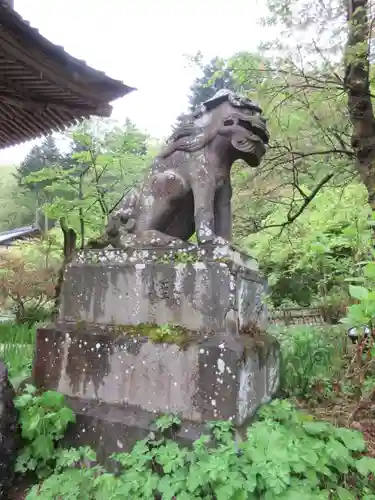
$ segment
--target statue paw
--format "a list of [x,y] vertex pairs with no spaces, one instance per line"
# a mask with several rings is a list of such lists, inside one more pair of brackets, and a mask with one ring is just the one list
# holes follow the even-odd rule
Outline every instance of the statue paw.
[[216,246],[225,246],[230,245],[230,242],[227,240],[220,236],[215,236],[212,241],[212,244]]
[[203,247],[206,246],[212,247],[213,246],[229,246],[230,244],[230,242],[222,237],[220,236],[214,236],[213,238],[208,240],[200,241],[199,246]]

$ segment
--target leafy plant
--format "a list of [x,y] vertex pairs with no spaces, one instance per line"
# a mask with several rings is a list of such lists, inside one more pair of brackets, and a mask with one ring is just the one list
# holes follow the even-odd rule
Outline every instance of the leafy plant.
[[[361,264],[360,275],[355,278],[350,278],[350,281],[357,283],[349,286],[350,293],[355,303],[349,306],[346,317],[341,321],[351,327],[357,327],[356,329],[358,336],[355,350],[350,363],[346,372],[346,376],[354,387],[359,397],[359,402],[351,416],[352,419],[364,403],[371,401],[375,395],[374,373],[375,373],[374,325],[375,315],[375,262],[369,261]],[[365,331],[364,327],[368,327],[366,336]]]
[[342,322],[351,326],[362,326],[367,325],[372,328],[374,324],[375,316],[375,261],[362,262],[361,275],[354,278],[348,278],[347,280],[358,284],[349,284],[349,290],[351,297],[357,302],[348,307],[346,318],[343,318]]
[[21,382],[22,383],[26,378],[30,377],[32,369],[32,363],[34,352],[34,346],[29,344],[18,344],[8,343],[0,347],[0,356],[7,366],[10,382],[16,390]]
[[155,325],[149,328],[147,334],[148,338],[154,342],[159,343],[170,343],[178,345],[182,348],[186,346],[193,337],[194,339],[194,333],[178,325],[168,324],[161,325]]
[[118,472],[114,474],[107,473],[98,465],[87,466],[87,457],[94,462],[94,457],[88,449],[72,450],[62,454],[55,473],[38,486],[34,486],[26,500],[64,498],[79,500],[109,499],[114,500],[124,498],[176,500],[204,499],[221,500],[312,499],[331,500],[365,498],[370,499],[375,493],[375,485],[372,475],[375,471],[375,459],[360,456],[365,450],[364,438],[360,432],[336,427],[326,422],[316,421],[310,416],[297,411],[289,402],[276,400],[260,410],[258,421],[248,428],[246,439],[237,444],[233,439],[233,428],[229,422],[210,423],[209,427],[215,436],[216,446],[212,446],[210,434],[201,436],[190,449],[182,447],[172,440],[149,438],[138,442],[130,453],[115,454],[111,457],[118,463]]
[[20,325],[14,323],[10,321],[8,322],[0,323],[0,343],[5,344],[11,343],[16,344],[25,344],[34,345],[35,341],[35,327],[31,328],[24,324]]
[[169,254],[164,255],[157,258],[156,262],[160,263],[169,264],[192,264],[198,261],[198,256],[190,252],[183,251],[179,251],[171,255]]
[[62,438],[69,424],[75,422],[75,417],[71,409],[66,407],[64,397],[62,394],[52,391],[47,391],[39,395],[35,387],[27,385],[23,393],[15,399],[15,406],[19,410],[22,433],[22,437],[25,444],[17,460],[16,467],[16,471],[22,473],[29,471],[34,471],[40,479],[47,476],[55,469],[56,461],[59,456],[58,443]]
[[177,416],[172,414],[170,415],[164,415],[155,421],[156,426],[162,433],[169,429],[174,429],[178,428],[181,424],[181,419]]

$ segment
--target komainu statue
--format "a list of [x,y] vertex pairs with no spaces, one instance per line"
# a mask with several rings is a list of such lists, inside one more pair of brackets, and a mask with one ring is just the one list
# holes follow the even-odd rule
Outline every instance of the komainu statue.
[[231,200],[232,193],[230,177],[230,170],[235,160],[242,159],[251,167],[257,167],[265,153],[269,138],[265,120],[262,116],[262,110],[252,101],[228,90],[221,90],[212,98],[202,104],[197,111],[192,114],[185,123],[174,132],[167,142],[165,147],[155,159],[139,191],[134,190],[123,197],[117,210],[111,214],[107,229],[107,236],[113,243],[120,234],[141,233],[152,230],[186,241],[196,232],[197,239],[200,244],[213,243],[220,238],[230,242],[232,229]]

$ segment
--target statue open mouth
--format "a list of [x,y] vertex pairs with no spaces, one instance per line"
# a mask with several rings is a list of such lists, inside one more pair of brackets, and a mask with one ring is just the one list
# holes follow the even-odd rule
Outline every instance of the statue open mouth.
[[238,125],[252,133],[252,135],[257,137],[258,138],[266,145],[268,145],[269,141],[269,137],[268,133],[265,128],[254,122],[255,121],[239,119],[238,121]]
[[243,110],[239,109],[236,113],[225,119],[219,133],[229,138],[232,145],[238,152],[242,153],[241,158],[247,162],[251,166],[258,166],[266,151],[266,145],[270,142],[265,120],[256,115],[248,115],[248,110]]

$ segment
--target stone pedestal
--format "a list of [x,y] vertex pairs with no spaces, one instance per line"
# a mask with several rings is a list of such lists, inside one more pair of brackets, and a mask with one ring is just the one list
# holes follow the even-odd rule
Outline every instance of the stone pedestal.
[[263,329],[267,320],[267,311],[261,299],[267,282],[260,278],[256,262],[228,247],[200,249],[194,246],[158,248],[130,248],[126,250],[88,250],[79,254],[66,270],[62,292],[59,323],[83,323],[102,325],[177,324],[194,331],[237,334],[240,330],[255,325]]
[[104,453],[130,449],[136,440],[146,436],[155,417],[165,413],[179,414],[183,422],[179,439],[190,441],[199,437],[204,422],[217,419],[232,420],[236,426],[242,426],[251,418],[260,404],[268,402],[277,390],[279,381],[279,347],[276,341],[262,332],[266,322],[267,312],[261,300],[266,285],[260,278],[255,262],[228,247],[199,249],[187,246],[179,247],[94,251],[81,252],[66,270],[62,291],[60,312],[57,324],[37,331],[37,347],[33,376],[37,386],[60,391],[65,395],[78,415],[78,427],[71,431],[73,440],[93,445]]

